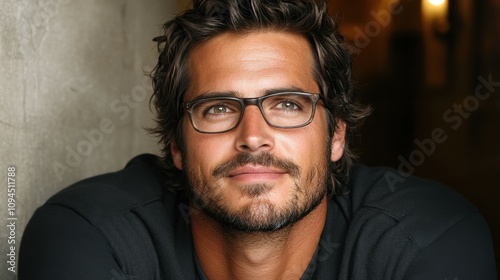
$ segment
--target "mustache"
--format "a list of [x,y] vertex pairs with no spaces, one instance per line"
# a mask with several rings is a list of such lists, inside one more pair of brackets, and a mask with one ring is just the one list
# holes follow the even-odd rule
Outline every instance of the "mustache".
[[300,167],[296,164],[289,160],[285,159],[281,159],[267,152],[264,152],[256,155],[249,153],[241,153],[232,159],[217,166],[211,174],[217,179],[219,179],[226,176],[234,169],[241,166],[251,164],[256,165],[260,165],[268,167],[273,167],[278,168],[289,174],[293,177],[297,178],[300,174]]

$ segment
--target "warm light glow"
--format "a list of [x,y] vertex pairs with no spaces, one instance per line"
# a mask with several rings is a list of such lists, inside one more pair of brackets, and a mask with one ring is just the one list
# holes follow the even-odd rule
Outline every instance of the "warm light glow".
[[437,6],[441,5],[446,1],[444,0],[429,0],[429,2],[433,5]]
[[444,39],[448,33],[449,29],[448,14],[448,9],[450,1],[444,0],[421,0],[422,16],[422,34],[424,42],[424,49],[425,57],[424,61],[425,73],[425,83],[429,86],[441,86],[446,83],[447,75],[447,64],[446,60],[448,49]]

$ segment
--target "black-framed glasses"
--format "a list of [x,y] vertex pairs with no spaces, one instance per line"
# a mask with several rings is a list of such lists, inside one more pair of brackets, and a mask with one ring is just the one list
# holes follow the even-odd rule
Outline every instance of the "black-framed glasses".
[[182,103],[183,107],[188,113],[191,122],[196,131],[203,133],[221,133],[229,131],[238,126],[243,116],[246,106],[251,105],[258,106],[263,117],[270,126],[278,128],[297,128],[305,126],[312,122],[314,117],[317,101],[324,98],[319,94],[299,92],[280,92],[256,98],[218,97],[211,97],[203,98],[190,102]]

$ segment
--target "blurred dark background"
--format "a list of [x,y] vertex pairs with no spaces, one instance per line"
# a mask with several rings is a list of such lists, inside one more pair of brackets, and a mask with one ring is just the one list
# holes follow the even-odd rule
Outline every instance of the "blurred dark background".
[[358,46],[355,57],[354,71],[361,100],[373,106],[375,110],[367,122],[362,136],[359,140],[360,161],[369,165],[385,165],[403,169],[415,175],[440,181],[448,185],[469,199],[481,212],[489,224],[495,245],[497,264],[500,268],[500,186],[498,176],[500,172],[500,71],[500,0],[329,0],[330,14],[337,19],[346,38]]

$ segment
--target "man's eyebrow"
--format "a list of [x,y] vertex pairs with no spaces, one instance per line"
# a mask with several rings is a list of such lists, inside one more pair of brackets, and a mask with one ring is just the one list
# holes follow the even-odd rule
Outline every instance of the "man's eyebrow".
[[[240,97],[243,95],[242,94],[236,91],[216,91],[212,92],[205,92],[200,94],[193,99],[187,102],[194,102],[201,99],[215,97]],[[291,87],[282,87],[269,89],[265,90],[263,95],[261,96],[266,96],[271,94],[285,92],[306,92],[301,88],[293,86],[289,86]]]
[[268,95],[276,93],[289,92],[308,92],[303,89],[298,87],[292,86],[288,87],[285,87],[275,88],[267,90],[266,90],[264,95]]
[[205,92],[200,94],[193,99],[186,102],[193,102],[201,99],[215,97],[237,97],[237,95],[238,95],[236,91],[217,91],[213,92]]

